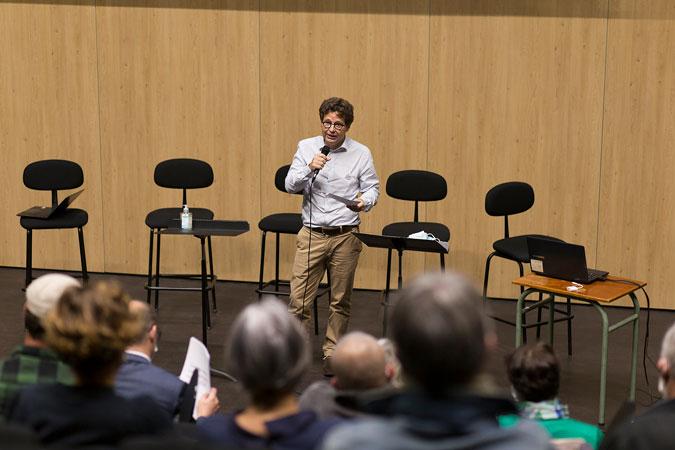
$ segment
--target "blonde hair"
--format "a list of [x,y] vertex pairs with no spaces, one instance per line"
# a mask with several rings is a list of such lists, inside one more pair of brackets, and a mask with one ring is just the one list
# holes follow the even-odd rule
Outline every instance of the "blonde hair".
[[57,305],[48,315],[45,321],[46,342],[64,361],[70,365],[78,377],[81,384],[96,385],[104,384],[117,369],[121,363],[124,350],[141,332],[142,324],[138,317],[129,308],[129,298],[117,284],[101,282],[82,288],[77,288],[66,291]]

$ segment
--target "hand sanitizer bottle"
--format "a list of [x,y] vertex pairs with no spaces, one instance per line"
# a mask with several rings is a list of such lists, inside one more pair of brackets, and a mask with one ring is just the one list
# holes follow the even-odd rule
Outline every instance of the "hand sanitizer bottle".
[[188,230],[192,229],[192,213],[190,213],[187,204],[182,207],[184,208],[183,209],[181,215],[181,229]]

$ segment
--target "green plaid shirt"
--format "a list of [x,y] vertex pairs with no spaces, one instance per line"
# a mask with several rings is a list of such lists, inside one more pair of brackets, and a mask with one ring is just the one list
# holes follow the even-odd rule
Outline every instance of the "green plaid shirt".
[[57,356],[50,350],[46,348],[27,347],[23,345],[18,345],[7,359],[0,361],[0,417],[4,417],[7,413],[6,409],[12,397],[23,387],[28,385],[60,382],[64,384],[73,385],[75,380],[70,368],[64,363],[58,360]]

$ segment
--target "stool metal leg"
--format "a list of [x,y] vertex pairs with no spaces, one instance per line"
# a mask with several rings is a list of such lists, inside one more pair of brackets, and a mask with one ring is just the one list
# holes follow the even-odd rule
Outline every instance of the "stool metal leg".
[[80,254],[83,285],[88,281],[88,274],[86,260],[85,245],[84,240],[83,231],[82,227],[78,227],[78,237]]
[[[152,265],[153,261],[154,239],[154,229],[150,228],[149,249],[148,273],[147,287],[150,287],[152,283]],[[147,288],[147,303],[150,304],[151,302],[151,296],[152,290]]]
[[208,236],[207,241],[208,239],[208,247],[209,265],[210,275],[213,282],[213,287],[211,291],[212,297],[212,303],[213,311],[217,313],[216,294],[216,280],[214,274],[213,264],[212,247],[211,236]]
[[[156,259],[155,282],[155,287],[159,287],[160,277],[160,261],[161,239],[161,235],[158,231],[157,236],[157,242]],[[158,310],[159,298],[159,289],[155,289],[155,310]]]
[[383,336],[386,337],[387,329],[387,316],[388,304],[390,289],[391,269],[392,249],[388,249],[387,266],[386,279],[386,283],[384,292],[383,305],[383,320],[382,324]]
[[208,300],[206,265],[205,242],[204,244],[205,238],[200,235],[201,249],[201,280],[202,322],[202,340],[205,346],[207,346],[207,327],[210,327],[210,310]]
[[279,285],[280,279],[279,270],[280,260],[279,262],[280,254],[280,244],[279,233],[275,233],[275,276],[274,281],[275,291],[279,291]]
[[263,287],[264,271],[265,254],[266,246],[266,231],[262,231],[261,247],[260,270],[259,269],[258,297],[261,297],[261,291]]
[[484,276],[483,289],[483,305],[485,309],[487,302],[487,297],[489,277],[490,267],[492,258],[496,255],[496,252],[492,252],[487,258],[485,264]]
[[27,232],[26,251],[26,261],[25,288],[31,283],[32,279],[32,230],[28,228]]
[[[524,276],[524,270],[522,262],[516,261],[518,265],[520,277]],[[527,344],[527,328],[523,328],[523,342]],[[523,313],[522,322],[523,326],[525,326],[527,322],[526,321],[526,315],[527,314]],[[521,293],[525,290],[523,288],[521,285],[520,289]]]

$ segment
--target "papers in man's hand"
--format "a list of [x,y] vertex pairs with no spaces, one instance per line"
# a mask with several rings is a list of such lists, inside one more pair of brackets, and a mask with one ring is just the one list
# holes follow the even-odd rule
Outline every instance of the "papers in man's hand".
[[449,246],[448,247],[448,242],[440,240],[430,233],[428,233],[422,230],[422,231],[417,232],[411,234],[407,237],[412,239],[429,240],[434,240],[444,247],[446,251],[448,250]]
[[211,387],[210,378],[210,355],[207,349],[201,341],[191,336],[184,364],[179,378],[186,383],[190,383],[191,378],[194,370],[198,370],[198,376],[197,385],[195,388],[196,395],[195,406],[193,412],[193,417],[197,420],[197,402],[204,394],[209,392]]
[[348,206],[355,206],[359,203],[358,202],[336,195],[332,193],[329,193],[328,196]]

